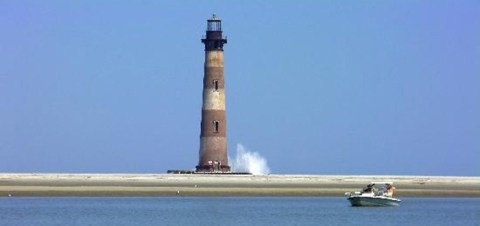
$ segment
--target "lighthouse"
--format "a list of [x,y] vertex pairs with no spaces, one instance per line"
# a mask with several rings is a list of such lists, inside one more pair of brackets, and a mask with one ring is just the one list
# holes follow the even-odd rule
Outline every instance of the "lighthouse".
[[205,47],[204,77],[203,78],[203,95],[200,139],[199,158],[199,162],[196,168],[196,173],[225,173],[230,172],[230,167],[228,163],[227,142],[226,127],[227,129],[226,118],[225,91],[224,66],[224,53],[223,46],[227,43],[227,39],[223,36],[222,31],[221,20],[215,14],[207,20],[206,34],[201,40]]

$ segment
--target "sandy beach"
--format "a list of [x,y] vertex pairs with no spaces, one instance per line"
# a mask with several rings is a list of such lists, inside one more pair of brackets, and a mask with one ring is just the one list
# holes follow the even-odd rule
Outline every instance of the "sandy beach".
[[166,174],[24,174],[0,173],[0,196],[6,197],[25,196],[343,196],[345,192],[357,191],[370,182],[392,181],[397,189],[395,195],[402,197],[414,196],[459,197],[480,197],[480,177],[453,177],[431,176],[395,176],[319,175],[215,175],[196,174],[190,175]]

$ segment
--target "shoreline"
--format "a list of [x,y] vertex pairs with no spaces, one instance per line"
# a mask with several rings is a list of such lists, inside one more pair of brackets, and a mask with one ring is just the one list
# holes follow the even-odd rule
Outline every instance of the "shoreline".
[[168,174],[51,174],[17,173],[0,173],[0,197],[45,196],[150,196],[338,196],[344,196],[344,192],[358,191],[369,183],[374,182],[388,181],[393,182],[396,189],[395,196],[400,197],[480,197],[480,177],[430,176],[361,175],[244,175]]

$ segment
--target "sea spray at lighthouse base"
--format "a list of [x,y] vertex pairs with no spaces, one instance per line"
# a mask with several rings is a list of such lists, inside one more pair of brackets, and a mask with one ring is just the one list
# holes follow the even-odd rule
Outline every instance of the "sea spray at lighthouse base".
[[241,144],[237,144],[236,155],[234,159],[229,159],[233,172],[246,172],[250,173],[254,175],[263,175],[270,174],[270,170],[267,164],[266,159],[262,157],[259,153],[250,151]]

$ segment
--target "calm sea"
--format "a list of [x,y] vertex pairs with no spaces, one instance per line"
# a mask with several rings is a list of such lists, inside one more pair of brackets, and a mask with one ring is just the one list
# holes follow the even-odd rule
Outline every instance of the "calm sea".
[[252,198],[236,197],[209,197],[205,198],[179,197],[157,198],[133,198],[0,198],[0,225],[33,225],[37,226],[50,225],[186,225],[190,226],[259,225],[265,226],[272,225],[278,226],[285,225],[423,225],[449,226],[454,225],[480,225],[480,198],[404,198],[400,207],[372,208],[350,207],[348,201],[344,198],[323,198],[312,197],[308,198],[288,197],[275,198],[265,197]]

